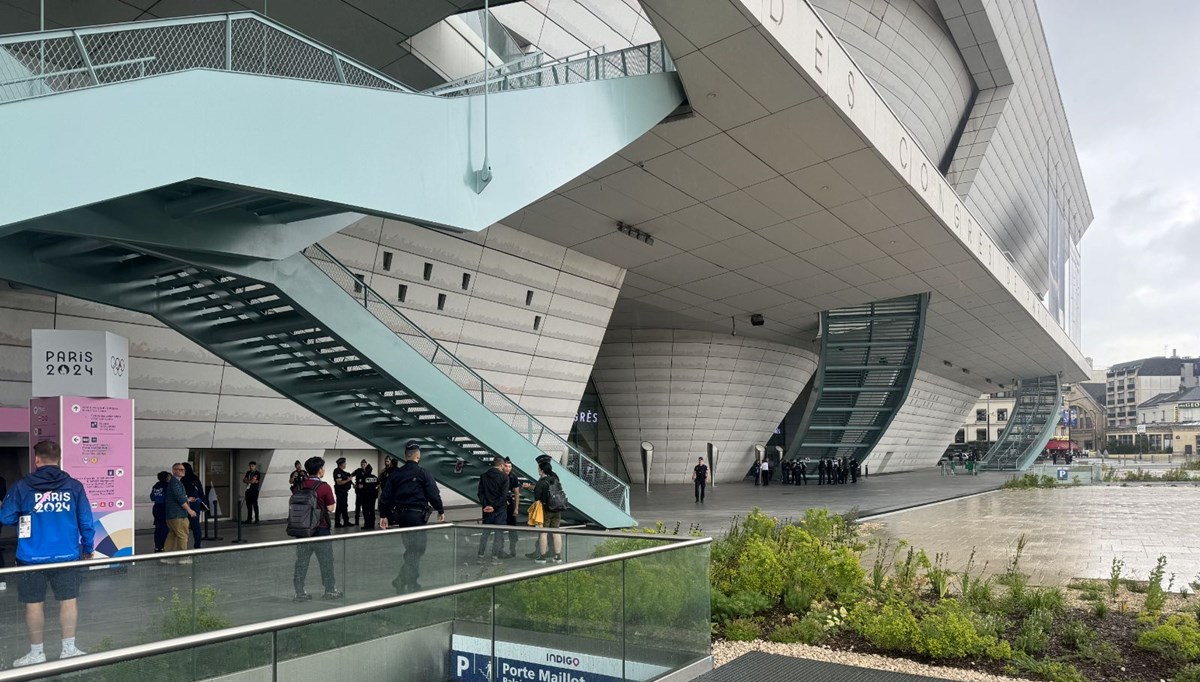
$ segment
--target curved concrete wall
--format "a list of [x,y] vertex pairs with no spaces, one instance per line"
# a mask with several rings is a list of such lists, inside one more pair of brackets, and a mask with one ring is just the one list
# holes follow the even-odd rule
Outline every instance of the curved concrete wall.
[[906,401],[864,463],[871,473],[895,473],[934,466],[954,438],[955,433],[962,426],[965,415],[973,408],[979,396],[978,390],[918,369]]
[[945,154],[966,110],[975,87],[971,74],[934,0],[812,0],[813,6],[877,87],[888,104],[912,133],[924,151],[937,162]]
[[682,330],[621,330],[607,332],[592,373],[603,404],[634,481],[645,481],[640,462],[640,442],[649,441],[656,446],[650,476],[651,483],[688,483],[696,458],[705,454],[709,441],[720,449],[717,481],[741,480],[753,459],[753,445],[766,443],[815,370],[817,357],[811,351],[760,340],[717,333]]

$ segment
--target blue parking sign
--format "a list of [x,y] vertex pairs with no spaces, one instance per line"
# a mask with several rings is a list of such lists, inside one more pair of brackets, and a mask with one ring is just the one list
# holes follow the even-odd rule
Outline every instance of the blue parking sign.
[[1068,476],[1069,470],[1066,468],[1057,468],[1057,480],[1064,481],[1068,480]]

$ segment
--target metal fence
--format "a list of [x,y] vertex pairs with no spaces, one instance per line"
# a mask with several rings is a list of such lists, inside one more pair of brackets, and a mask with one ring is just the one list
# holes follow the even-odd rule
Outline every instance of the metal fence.
[[469,395],[491,411],[543,452],[552,456],[569,471],[613,504],[629,513],[628,484],[583,453],[487,381],[426,333],[319,245],[313,245],[303,251],[306,257],[399,337],[452,380]]
[[426,90],[425,94],[444,96],[482,95],[486,86],[488,92],[499,92],[555,85],[567,84],[668,72],[675,70],[673,62],[662,41],[599,54],[591,50],[517,71],[506,70],[504,66],[491,69],[453,83]]
[[193,69],[211,69],[407,92],[412,89],[334,50],[253,12],[134,22],[114,25],[16,35],[0,38],[0,103]]

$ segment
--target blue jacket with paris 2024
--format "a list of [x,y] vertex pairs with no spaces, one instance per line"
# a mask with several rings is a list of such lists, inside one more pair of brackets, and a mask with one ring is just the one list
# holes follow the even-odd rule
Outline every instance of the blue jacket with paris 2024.
[[28,537],[19,537],[16,555],[17,560],[24,564],[37,564],[76,561],[83,554],[91,554],[94,550],[94,535],[93,514],[83,485],[56,466],[42,466],[21,480],[9,490],[0,507],[0,524],[20,527],[20,517],[31,516]]

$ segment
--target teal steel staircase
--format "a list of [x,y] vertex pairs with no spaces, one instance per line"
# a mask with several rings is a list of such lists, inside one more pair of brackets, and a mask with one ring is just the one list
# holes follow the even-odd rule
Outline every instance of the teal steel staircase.
[[920,354],[928,295],[921,294],[821,313],[822,338],[818,368],[813,377],[811,394],[796,436],[790,443],[786,458],[822,459],[848,457],[861,462],[867,457],[906,399]]
[[1020,381],[1015,404],[1006,426],[980,463],[981,469],[1013,471],[1020,471],[1028,469],[1044,449],[1054,432],[1062,401],[1061,384],[1057,376],[1045,376]]
[[473,499],[478,478],[495,456],[510,456],[517,469],[536,479],[536,458],[544,453],[553,456],[576,517],[604,527],[623,527],[636,524],[629,515],[628,484],[583,454],[465,365],[318,245],[277,262],[162,249],[153,250],[89,238],[24,232],[0,240],[0,276],[18,283],[149,314],[266,385],[384,452],[401,453],[407,439],[423,441],[423,461],[444,485]]
[[[0,37],[0,127],[6,155],[0,176],[0,279],[149,314],[263,383],[380,450],[397,454],[408,439],[424,441],[424,459],[445,486],[473,498],[478,476],[496,455],[509,456],[519,471],[536,477],[536,458],[546,453],[556,460],[575,518],[609,528],[630,526],[628,487],[471,370],[316,244],[367,213],[466,230],[481,230],[544,195],[634,141],[685,104],[682,86],[662,45],[631,48],[583,62],[538,63],[540,77],[521,64],[509,69],[515,78],[491,88],[491,116],[494,180],[483,192],[468,178],[481,160],[481,130],[471,89],[425,95],[258,14],[235,13]],[[84,111],[98,136],[66,136],[59,125]],[[550,88],[557,83],[582,83],[571,88]]]

